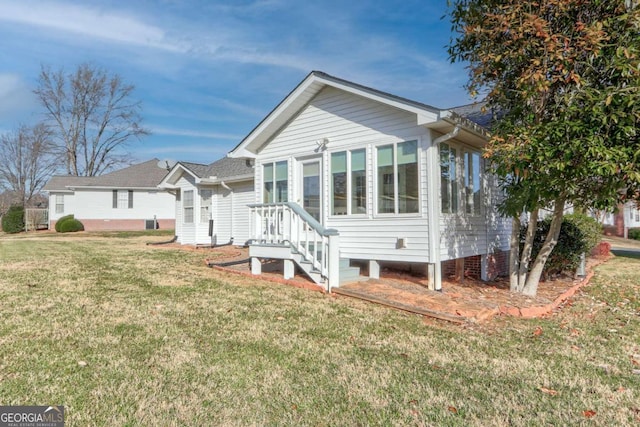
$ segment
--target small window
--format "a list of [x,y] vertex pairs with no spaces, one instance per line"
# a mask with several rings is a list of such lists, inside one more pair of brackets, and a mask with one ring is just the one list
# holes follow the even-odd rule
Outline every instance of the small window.
[[358,150],[338,152],[331,155],[331,215],[365,214],[367,206],[366,181],[366,152],[364,148]]
[[442,143],[440,147],[440,170],[441,192],[441,209],[443,213],[452,213],[463,212],[470,215],[480,215],[482,206],[482,161],[480,152],[462,148],[458,149],[447,143]]
[[279,203],[288,201],[288,161],[281,161],[274,163],[270,163],[263,165],[263,179],[264,183],[263,192],[263,203]]
[[111,206],[115,209],[133,209],[133,190],[113,190],[112,194],[113,206]]
[[481,161],[479,152],[474,152],[464,151],[464,180],[466,213],[473,215],[480,215],[481,211],[481,206],[480,167]]
[[458,188],[457,179],[456,156],[456,149],[447,144],[444,143],[440,145],[440,163],[441,185],[441,209],[443,213],[456,213],[458,210]]
[[56,214],[59,214],[64,213],[64,195],[56,195],[55,200],[55,210]]
[[201,189],[200,192],[201,201],[200,210],[200,223],[207,223],[211,219],[211,215],[210,208],[211,210],[212,189]]
[[399,214],[419,212],[419,186],[417,141],[409,141],[401,143],[377,147],[377,166],[378,170],[377,179],[377,200],[378,204],[377,209],[378,213],[394,213]]
[[184,223],[194,223],[194,190],[188,190],[184,191],[183,204],[183,209],[184,213],[183,220]]

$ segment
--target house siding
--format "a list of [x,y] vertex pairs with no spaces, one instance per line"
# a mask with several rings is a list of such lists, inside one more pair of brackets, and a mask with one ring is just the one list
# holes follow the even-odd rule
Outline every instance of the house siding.
[[[401,215],[376,214],[375,190],[376,170],[376,146],[412,140],[418,140],[418,165],[420,178],[423,184],[427,179],[425,148],[431,142],[429,129],[416,125],[415,115],[327,86],[278,134],[259,153],[255,178],[256,187],[255,202],[262,203],[262,164],[283,160],[289,160],[289,175],[288,200],[300,204],[300,161],[318,156],[322,159],[323,204],[322,217],[325,227],[338,229],[340,233],[341,256],[354,259],[370,259],[394,261],[429,262],[429,232],[427,216],[427,185],[420,185],[420,213]],[[365,215],[351,216],[329,216],[330,196],[330,153],[366,147],[367,181],[367,211]],[[319,152],[316,141],[329,138],[328,150]],[[398,238],[406,238],[407,248],[397,248]]]
[[253,203],[254,197],[254,188],[253,183],[228,184],[232,191],[230,191],[220,186],[216,186],[216,193],[214,197],[215,231],[218,245],[228,242],[233,236],[234,240],[234,244],[242,245],[250,239],[250,210],[247,205]]
[[[113,209],[113,189],[77,189],[72,192],[50,192],[49,201],[49,210],[50,226],[53,227],[56,221],[63,216],[71,214],[83,223],[87,231],[98,230],[144,230],[144,221],[154,219],[154,218],[166,226],[173,228],[174,220],[174,196],[166,192],[161,191],[133,190],[133,208]],[[64,197],[64,212],[56,214],[56,197],[61,193]]]
[[[176,234],[179,236],[178,241],[183,244],[194,244],[196,241],[196,224],[199,219],[199,197],[194,177],[184,174],[177,180],[176,185],[180,192],[180,200],[176,203],[177,207],[176,218]],[[183,208],[184,192],[190,190],[194,191],[194,222],[186,224],[184,222],[184,212]]]

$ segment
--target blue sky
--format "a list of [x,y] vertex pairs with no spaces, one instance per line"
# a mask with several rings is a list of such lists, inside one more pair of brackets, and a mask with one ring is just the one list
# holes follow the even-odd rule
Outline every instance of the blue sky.
[[33,94],[41,64],[70,71],[83,62],[88,62],[120,75],[136,88],[134,95],[143,105],[144,125],[153,133],[139,142],[133,141],[127,149],[138,161],[155,157],[207,163],[224,156],[312,70],[320,70],[345,79],[439,107],[450,107],[470,102],[463,86],[467,77],[463,65],[449,63],[445,47],[450,38],[450,23],[440,18],[446,13],[446,0],[365,0],[347,1],[268,0],[258,1],[156,0],[116,1],[0,0],[0,134],[11,130],[21,123],[35,123],[43,114]]

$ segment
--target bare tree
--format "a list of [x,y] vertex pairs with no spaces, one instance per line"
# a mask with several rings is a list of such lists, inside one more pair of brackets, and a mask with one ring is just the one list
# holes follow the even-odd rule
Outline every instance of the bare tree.
[[3,160],[0,164],[0,186],[9,194],[13,194],[13,202],[25,206],[37,195],[47,181],[57,168],[58,161],[53,151],[52,133],[49,127],[44,124],[39,124],[32,127],[23,125],[19,127],[16,132],[0,136],[0,156]]
[[66,75],[62,69],[56,72],[51,71],[48,67],[42,67],[37,88],[34,92],[46,110],[47,120],[55,130],[56,142],[68,174],[79,176],[95,176],[127,162],[127,155],[122,150],[132,138],[139,139],[150,132],[141,127],[141,103],[132,99],[134,86],[125,83],[118,74],[107,75],[106,71],[88,64],[81,64],[73,74]]

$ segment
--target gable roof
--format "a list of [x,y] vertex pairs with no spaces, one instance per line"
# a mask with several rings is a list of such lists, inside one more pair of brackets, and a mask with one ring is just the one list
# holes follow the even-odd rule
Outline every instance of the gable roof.
[[224,157],[208,165],[185,162],[178,162],[158,185],[162,188],[170,188],[180,177],[183,173],[187,173],[195,178],[196,183],[212,184],[216,184],[226,180],[232,181],[235,180],[244,180],[253,179],[254,175],[254,170],[245,159]]
[[103,175],[91,177],[83,177],[63,175],[57,175],[52,177],[43,188],[44,191],[68,191],[74,188],[97,188],[156,189],[157,185],[161,182],[168,172],[166,169],[158,167],[158,159],[153,159],[148,161],[134,165],[115,171]]
[[281,129],[324,88],[329,86],[405,111],[415,114],[417,125],[423,125],[443,133],[449,132],[455,128],[461,128],[477,141],[483,140],[488,133],[485,128],[450,109],[442,109],[342,79],[320,71],[312,71],[229,153],[229,157],[238,158],[253,158],[262,146],[270,140]]

